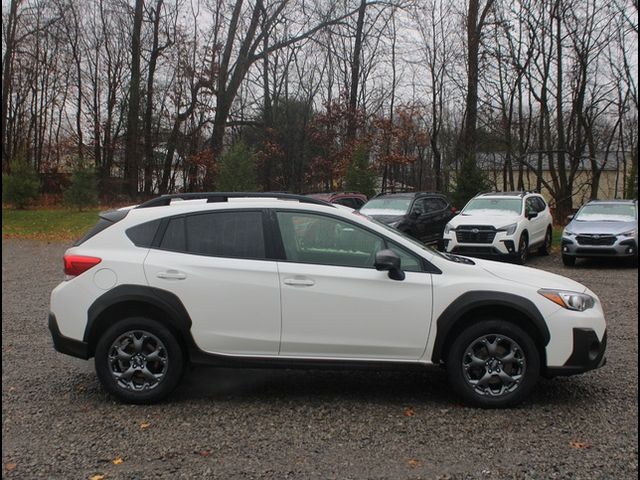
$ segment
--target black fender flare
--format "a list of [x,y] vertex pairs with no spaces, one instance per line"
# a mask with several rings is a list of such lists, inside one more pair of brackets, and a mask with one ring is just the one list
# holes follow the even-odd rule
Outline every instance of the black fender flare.
[[162,311],[173,328],[179,332],[189,349],[196,347],[191,332],[192,321],[185,307],[176,295],[168,291],[148,286],[122,284],[108,291],[96,299],[89,308],[87,322],[83,338],[84,342],[89,343],[95,329],[99,327],[98,323],[101,316],[107,309],[130,302],[150,305]]
[[472,291],[463,294],[450,304],[439,317],[436,322],[437,328],[435,341],[431,357],[433,362],[437,363],[442,360],[443,352],[447,338],[458,323],[467,313],[479,308],[494,307],[498,308],[503,307],[518,311],[524,317],[513,319],[519,321],[529,321],[539,334],[544,346],[550,342],[550,333],[543,316],[531,300],[517,295],[502,292],[484,291]]

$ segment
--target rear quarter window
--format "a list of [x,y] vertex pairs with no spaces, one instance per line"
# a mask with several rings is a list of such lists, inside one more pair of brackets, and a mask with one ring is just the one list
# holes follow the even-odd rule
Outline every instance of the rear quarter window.
[[146,222],[130,228],[125,231],[127,236],[137,247],[151,247],[158,228],[160,224],[160,220],[153,220],[155,221]]

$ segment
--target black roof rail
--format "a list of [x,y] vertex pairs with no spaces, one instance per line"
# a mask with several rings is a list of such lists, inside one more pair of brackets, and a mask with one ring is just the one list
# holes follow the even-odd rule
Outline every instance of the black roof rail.
[[284,193],[254,192],[193,192],[187,193],[163,195],[147,201],[137,206],[136,208],[145,208],[171,205],[172,200],[178,199],[181,200],[197,200],[206,199],[208,203],[213,203],[226,202],[231,198],[272,198],[276,199],[297,201],[301,203],[305,203],[335,207],[333,204],[301,195]]

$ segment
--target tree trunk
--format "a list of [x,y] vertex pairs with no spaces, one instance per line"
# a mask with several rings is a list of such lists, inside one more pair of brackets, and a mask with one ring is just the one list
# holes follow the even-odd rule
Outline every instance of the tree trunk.
[[144,0],[136,0],[135,7],[133,29],[131,44],[131,73],[130,78],[125,153],[124,175],[127,192],[132,198],[138,195],[138,173],[140,151],[139,128],[140,96],[140,84],[141,76],[140,72],[141,50],[141,34],[143,14],[143,8]]

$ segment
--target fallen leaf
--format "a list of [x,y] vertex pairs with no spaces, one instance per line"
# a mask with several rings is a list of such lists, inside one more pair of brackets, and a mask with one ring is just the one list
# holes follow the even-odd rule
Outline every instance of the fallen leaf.
[[421,465],[421,461],[416,459],[409,459],[407,463],[409,467],[415,468]]
[[203,457],[207,457],[212,453],[209,451],[204,450],[199,452],[199,455]]
[[415,411],[410,407],[406,407],[404,411],[404,416],[409,417],[415,416]]
[[6,465],[5,463],[5,468],[7,471],[11,471],[15,469],[17,466],[17,464],[15,463],[7,463]]
[[95,474],[88,479],[91,480],[104,480],[105,476],[101,474]]
[[151,423],[149,422],[142,422],[140,425],[140,429],[145,429],[150,427],[151,425]]
[[125,461],[120,457],[119,456],[112,460],[112,463],[115,465],[117,465],[121,464]]
[[584,449],[589,448],[592,446],[591,445],[585,442],[573,441],[571,443],[570,441],[570,446],[575,449]]
[[12,386],[8,388],[8,391],[11,392],[15,391],[17,389],[13,386]]

